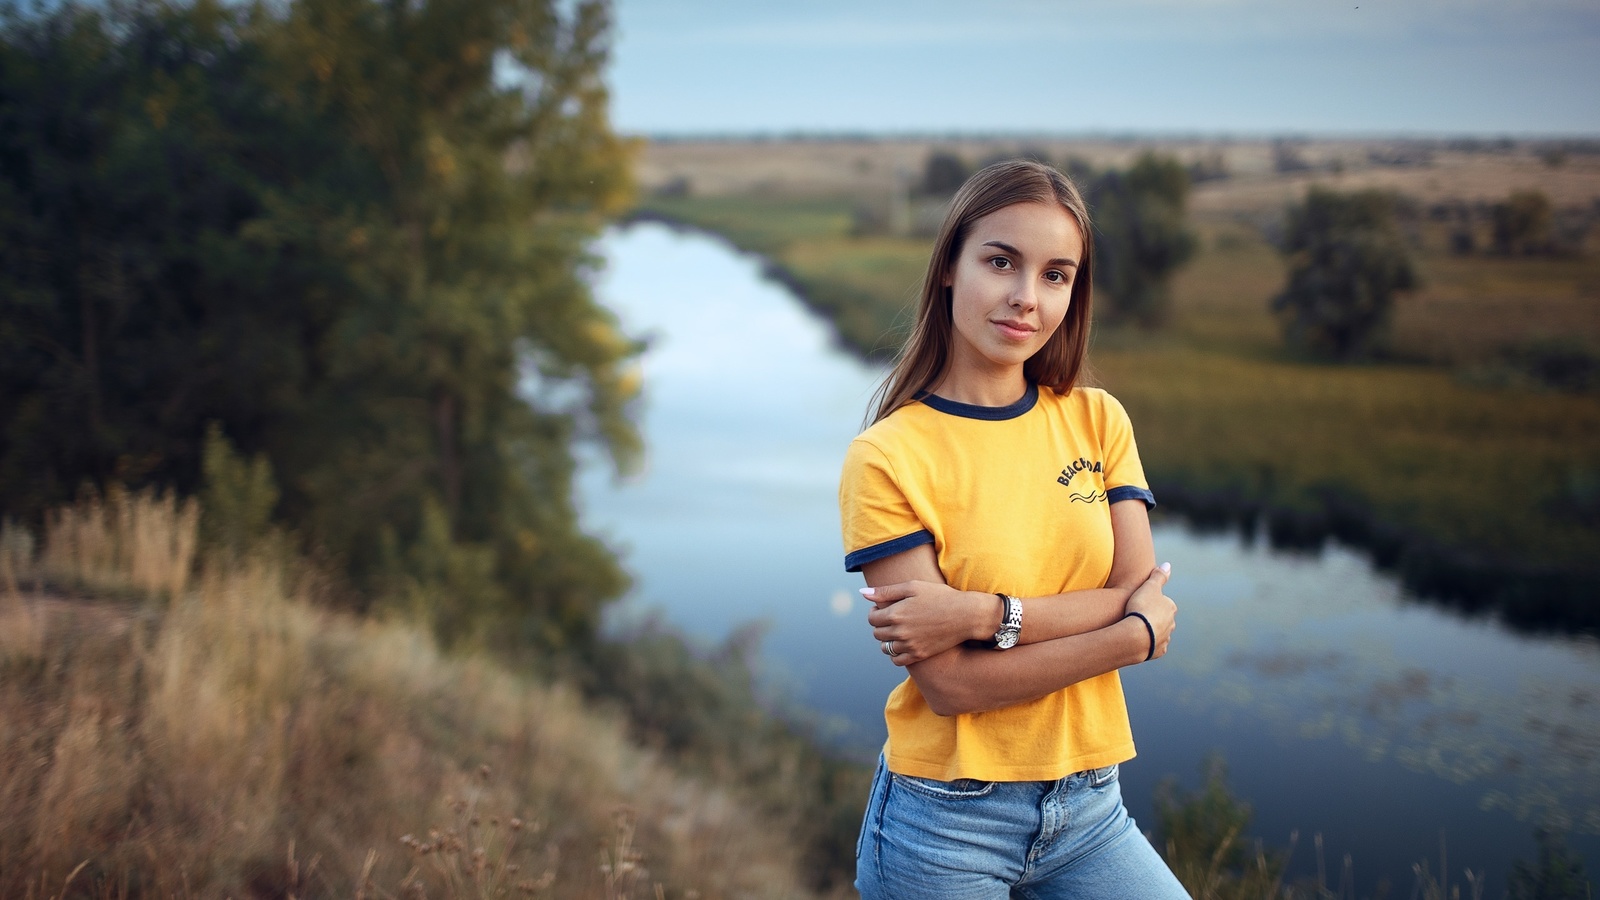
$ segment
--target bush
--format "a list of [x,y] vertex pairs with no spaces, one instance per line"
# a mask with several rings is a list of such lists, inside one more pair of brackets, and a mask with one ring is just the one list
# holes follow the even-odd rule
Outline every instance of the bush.
[[936,151],[929,154],[925,164],[920,190],[924,194],[935,196],[949,197],[964,183],[971,173],[966,163],[956,154],[944,151]]
[[1552,209],[1548,197],[1542,192],[1533,189],[1512,192],[1506,200],[1494,204],[1492,211],[1494,243],[1497,252],[1509,255],[1531,255],[1551,252]]
[[1342,361],[1369,355],[1379,348],[1390,320],[1396,293],[1415,289],[1420,284],[1403,235],[1396,223],[1396,197],[1378,190],[1344,193],[1313,187],[1303,203],[1290,207],[1282,248],[1290,266],[1287,287],[1272,300],[1271,307],[1280,318],[1288,344],[1316,354]]
[[1106,294],[1101,313],[1108,321],[1136,323],[1145,327],[1156,327],[1166,320],[1170,304],[1169,282],[1172,274],[1193,255],[1197,242],[1186,226],[1186,205],[1189,189],[1189,172],[1176,159],[1146,152],[1126,171],[1113,170],[1085,178],[1081,172],[1073,176],[1079,178],[1094,218],[1096,237],[1096,287]]

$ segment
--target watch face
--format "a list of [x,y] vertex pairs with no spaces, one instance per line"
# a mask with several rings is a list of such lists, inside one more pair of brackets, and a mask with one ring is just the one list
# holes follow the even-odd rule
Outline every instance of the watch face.
[[1019,630],[1004,629],[996,635],[996,645],[998,649],[1010,649],[1016,645],[1019,637]]

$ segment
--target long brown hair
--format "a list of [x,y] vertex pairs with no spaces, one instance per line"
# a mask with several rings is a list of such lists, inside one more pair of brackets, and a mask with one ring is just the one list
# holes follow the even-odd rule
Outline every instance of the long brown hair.
[[1024,376],[1031,383],[1047,386],[1059,393],[1070,393],[1082,373],[1088,345],[1092,308],[1093,234],[1087,208],[1076,186],[1054,167],[1028,160],[1012,160],[994,163],[973,175],[956,193],[939,231],[924,280],[915,323],[888,376],[873,394],[871,423],[876,423],[929,389],[944,370],[950,358],[953,324],[948,277],[975,220],[1020,202],[1058,202],[1075,220],[1083,236],[1084,252],[1073,284],[1067,316],[1043,346],[1024,363]]

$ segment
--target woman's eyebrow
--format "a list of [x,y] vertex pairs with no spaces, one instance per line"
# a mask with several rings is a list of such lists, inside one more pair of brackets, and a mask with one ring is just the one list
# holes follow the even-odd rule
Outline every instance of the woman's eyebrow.
[[[1009,244],[999,240],[985,241],[981,246],[990,246],[995,247],[1015,256],[1022,256],[1021,251]],[[1068,267],[1077,267],[1078,263],[1075,259],[1059,257],[1050,260],[1045,264],[1050,265]]]

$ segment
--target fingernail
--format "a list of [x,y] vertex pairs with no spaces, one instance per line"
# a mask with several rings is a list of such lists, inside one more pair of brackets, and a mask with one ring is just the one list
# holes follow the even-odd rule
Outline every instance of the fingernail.
[[1169,575],[1171,570],[1171,566],[1170,562],[1162,562],[1159,567],[1164,574]]
[[874,588],[870,587],[864,587],[859,589],[859,592],[864,596],[868,597],[872,596],[874,592]]

